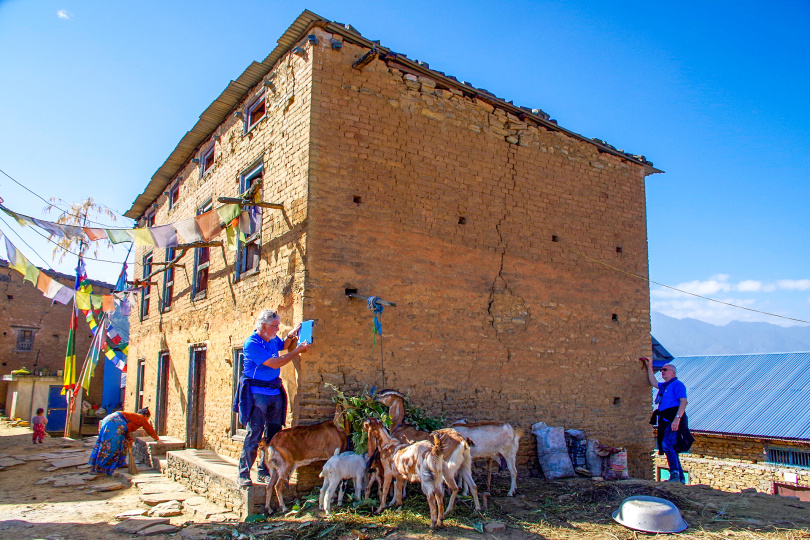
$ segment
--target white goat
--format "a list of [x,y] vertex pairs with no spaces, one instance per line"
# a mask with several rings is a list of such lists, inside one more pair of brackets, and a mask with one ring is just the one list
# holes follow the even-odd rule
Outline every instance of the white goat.
[[[516,457],[521,433],[513,428],[510,424],[501,422],[484,422],[468,423],[463,419],[452,424],[452,428],[456,430],[459,434],[472,440],[473,444],[470,449],[471,458],[494,458],[501,455],[509,470],[511,478],[511,486],[506,496],[514,496],[516,489],[517,470],[516,465]],[[488,478],[487,489],[490,490],[491,478],[491,473],[488,466]],[[464,494],[468,490],[465,481]]]
[[319,476],[324,479],[319,498],[319,506],[328,516],[330,513],[332,500],[336,489],[340,486],[338,497],[338,506],[342,506],[343,496],[342,480],[347,479],[352,479],[354,483],[355,495],[356,499],[360,502],[366,468],[366,460],[364,456],[350,451],[341,453],[338,448],[325,464]]

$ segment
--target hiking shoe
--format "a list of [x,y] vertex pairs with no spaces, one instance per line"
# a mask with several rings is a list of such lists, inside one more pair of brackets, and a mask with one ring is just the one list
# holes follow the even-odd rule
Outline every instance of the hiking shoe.
[[237,479],[237,483],[239,487],[248,487],[252,486],[252,482],[250,478],[246,478],[240,477]]

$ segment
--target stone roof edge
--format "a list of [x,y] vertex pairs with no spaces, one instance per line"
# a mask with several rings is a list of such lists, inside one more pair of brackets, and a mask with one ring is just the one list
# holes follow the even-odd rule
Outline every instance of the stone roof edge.
[[[160,168],[155,172],[143,193],[138,196],[124,216],[134,219],[139,218],[154,200],[158,198],[196,150],[231,113],[248,92],[271,71],[276,62],[314,27],[319,26],[331,33],[340,34],[343,39],[353,44],[385,53],[386,58],[406,66],[410,69],[462,91],[490,104],[519,116],[529,118],[548,129],[560,132],[575,139],[594,145],[602,152],[614,155],[643,167],[646,175],[664,172],[642,157],[625,153],[598,139],[591,139],[564,128],[527,108],[517,106],[493,95],[488,92],[460,82],[455,78],[430,68],[382,46],[378,42],[365,38],[351,26],[331,21],[305,9],[279,39],[274,50],[260,63],[254,62],[234,81],[230,81],[227,87],[200,116],[193,128],[187,132]],[[253,68],[261,65],[259,71]]]

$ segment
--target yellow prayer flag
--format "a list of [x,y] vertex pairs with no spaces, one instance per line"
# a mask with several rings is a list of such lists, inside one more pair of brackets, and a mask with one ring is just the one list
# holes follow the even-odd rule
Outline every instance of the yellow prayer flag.
[[103,295],[91,294],[90,296],[90,300],[94,310],[98,310],[102,307],[103,303]]
[[76,307],[81,310],[90,310],[91,306],[90,293],[85,292],[77,291],[75,297]]
[[148,228],[138,228],[130,230],[126,232],[132,236],[136,246],[155,246],[155,241]]

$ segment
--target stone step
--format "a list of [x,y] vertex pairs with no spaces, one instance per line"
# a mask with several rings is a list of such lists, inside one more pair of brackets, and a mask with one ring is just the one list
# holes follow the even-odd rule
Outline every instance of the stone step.
[[154,441],[151,437],[145,436],[134,437],[133,452],[135,459],[153,469],[160,470],[160,460],[166,458],[167,451],[180,450],[185,449],[185,442],[179,439],[167,436],[162,436],[159,441]]
[[265,504],[266,492],[264,484],[255,484],[249,487],[242,488],[237,485],[238,465],[236,461],[217,454],[210,450],[186,449],[168,451],[164,472],[167,477],[185,486],[195,493],[205,496],[211,502],[219,506],[223,506],[244,520],[250,514],[262,513]]

